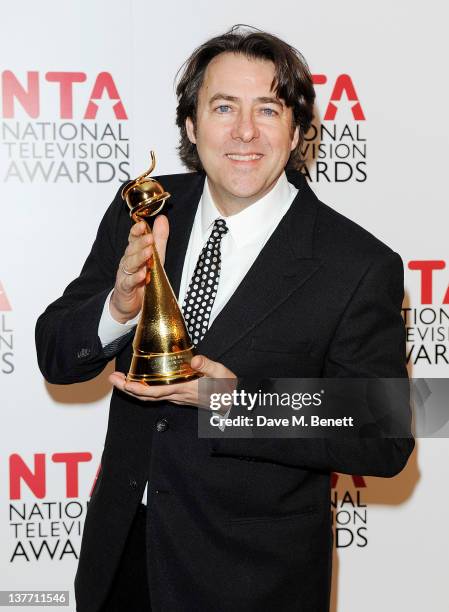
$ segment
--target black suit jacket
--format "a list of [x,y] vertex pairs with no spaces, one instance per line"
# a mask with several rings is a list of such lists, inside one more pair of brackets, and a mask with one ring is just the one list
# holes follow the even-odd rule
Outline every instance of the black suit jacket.
[[[187,406],[142,403],[114,389],[100,473],[87,512],[75,589],[79,612],[96,612],[106,597],[136,509],[148,479],[147,546],[151,601],[153,612],[265,612],[280,611],[323,612],[328,609],[332,551],[330,503],[330,471],[392,477],[403,468],[413,448],[413,439],[326,440],[322,439],[198,439],[197,409]],[[245,277],[199,344],[198,351],[223,364],[241,377],[406,377],[404,328],[400,312],[403,295],[403,269],[400,257],[368,232],[319,201],[301,174],[292,172],[287,175],[300,192]],[[79,277],[68,286],[62,297],[48,307],[37,322],[36,335],[39,365],[48,382],[66,384],[92,379],[112,357],[98,339],[98,325],[106,296],[114,284],[118,264],[126,246],[131,222],[119,192],[102,219],[94,245]],[[165,211],[171,224],[165,267],[174,291],[178,293],[191,227],[204,183],[204,175],[194,173],[161,177],[162,184],[172,194]],[[116,369],[127,373],[132,351],[130,334],[116,348]],[[155,424],[164,417],[170,427],[159,432]]]

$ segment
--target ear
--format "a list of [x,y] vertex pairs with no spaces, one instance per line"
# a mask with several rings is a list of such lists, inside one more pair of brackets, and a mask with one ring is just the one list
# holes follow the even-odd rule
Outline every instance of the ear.
[[295,149],[298,144],[299,140],[299,128],[300,127],[296,126],[294,132],[292,140],[291,149],[292,152]]
[[185,124],[187,135],[189,139],[192,144],[196,144],[195,130],[193,122],[191,118],[187,116],[185,123]]

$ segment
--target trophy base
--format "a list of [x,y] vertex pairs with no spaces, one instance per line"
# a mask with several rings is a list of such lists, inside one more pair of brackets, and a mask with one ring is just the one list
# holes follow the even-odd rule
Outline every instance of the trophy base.
[[152,353],[148,354],[134,353],[129,371],[127,377],[127,381],[132,382],[138,382],[150,385],[164,385],[193,380],[203,375],[191,368],[190,362],[194,355],[192,348],[174,353],[158,354]]

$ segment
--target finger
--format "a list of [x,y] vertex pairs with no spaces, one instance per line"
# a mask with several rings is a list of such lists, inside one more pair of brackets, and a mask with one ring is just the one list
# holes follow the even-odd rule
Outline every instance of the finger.
[[141,401],[155,401],[154,398],[140,395],[141,394],[134,393],[130,391],[125,388],[126,384],[126,377],[123,373],[119,372],[115,372],[109,376],[109,381],[118,389],[124,393],[132,397]]
[[189,394],[188,396],[181,394],[170,394],[172,395],[162,396],[157,399],[152,401],[166,401],[178,405],[186,405],[197,406],[198,403],[196,399]]
[[124,387],[126,390],[137,395],[151,398],[155,400],[167,399],[174,395],[182,394],[184,390],[184,383],[169,385],[146,385],[141,383],[128,381]]
[[152,230],[156,246],[157,251],[162,265],[164,265],[165,259],[166,248],[169,234],[169,223],[167,217],[164,215],[158,215],[155,220]]
[[109,374],[108,380],[116,387],[122,390],[124,390],[123,388],[126,381],[126,375],[120,372],[113,372],[110,376]]
[[141,236],[127,247],[121,261],[121,269],[132,274],[138,271],[142,268],[147,267],[151,264],[151,258],[153,251],[153,247],[154,239],[152,235],[147,235]]
[[213,361],[202,355],[196,355],[191,361],[191,367],[197,371],[208,377],[215,378],[226,378],[228,373],[231,374],[230,371],[221,364]]
[[152,233],[147,233],[140,236],[134,238],[128,245],[125,251],[125,254],[130,255],[137,253],[146,247],[154,243],[154,237]]
[[142,402],[153,402],[155,401],[153,398],[142,396],[137,395],[133,393],[129,392],[125,390],[122,390],[122,392]]
[[112,377],[118,378],[122,380],[126,380],[126,376],[123,372],[115,371],[110,375],[110,379]]
[[135,272],[129,272],[126,262],[125,264],[122,259],[119,268],[118,284],[116,285],[122,294],[129,295],[134,294],[134,291],[144,286],[147,281],[147,274],[148,276],[148,283],[150,277],[146,267],[144,266],[140,268]]
[[134,241],[137,237],[141,236],[147,233],[148,230],[146,222],[142,220],[132,226],[128,237],[129,242],[130,242]]
[[124,255],[121,261],[120,267],[124,273],[130,275],[135,273],[142,269],[147,267],[152,255],[152,247],[146,247],[138,253],[136,253],[133,255]]

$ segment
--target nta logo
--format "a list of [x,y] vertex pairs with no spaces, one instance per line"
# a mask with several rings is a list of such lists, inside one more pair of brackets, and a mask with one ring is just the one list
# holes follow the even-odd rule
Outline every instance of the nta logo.
[[[15,117],[16,103],[20,105],[30,118],[40,117],[41,87],[47,83],[56,84],[49,87],[55,88],[59,97],[59,115],[61,119],[73,119],[73,90],[76,84],[83,83],[88,79],[85,72],[46,72],[43,80],[38,71],[27,71],[26,84],[22,81],[10,70],[2,71],[2,100],[3,118],[10,119]],[[106,102],[105,97],[114,102],[113,109],[116,119],[121,120],[127,120],[127,115],[125,109],[112,76],[109,72],[100,72],[96,77],[89,97],[86,102],[83,119],[96,119],[100,103]]]
[[[45,453],[34,453],[34,469],[30,468],[19,454],[12,454],[9,459],[10,487],[10,500],[18,500],[22,498],[21,483],[25,483],[34,496],[39,499],[43,499],[47,496],[46,475],[46,457]],[[66,498],[75,498],[79,497],[79,464],[85,462],[90,462],[93,455],[89,452],[65,452],[52,454],[51,461],[57,464],[61,463],[65,465],[65,472]],[[95,476],[93,485],[91,488],[91,494],[100,469],[99,467]]]
[[[344,94],[346,94],[347,99],[354,104],[351,105],[351,110],[354,120],[359,121],[365,120],[365,116],[354,86],[353,82],[350,76],[346,74],[341,74],[336,79],[323,119],[326,121],[333,121],[336,117],[338,109],[336,102],[340,102]],[[322,85],[327,83],[327,79],[326,75],[320,74],[312,75],[314,85]]]

